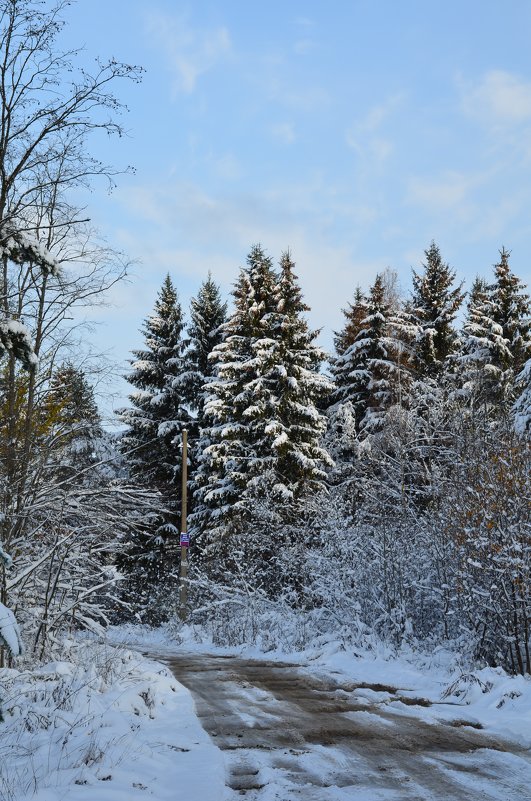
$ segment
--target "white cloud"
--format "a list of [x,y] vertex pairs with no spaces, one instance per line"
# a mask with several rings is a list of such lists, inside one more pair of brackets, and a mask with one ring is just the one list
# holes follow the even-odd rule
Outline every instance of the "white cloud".
[[367,158],[373,163],[382,166],[394,150],[394,146],[391,140],[381,137],[374,137],[364,140],[360,138],[356,138],[351,134],[347,134],[347,143],[349,147],[357,152],[362,157]]
[[403,93],[398,93],[391,96],[381,103],[373,106],[367,111],[365,115],[358,119],[351,130],[361,133],[373,133],[379,129],[388,118],[392,116],[395,112],[402,105],[404,97]]
[[514,229],[518,219],[527,217],[526,210],[529,206],[530,193],[528,187],[522,187],[518,190],[514,188],[508,193],[496,183],[499,176],[499,169],[495,165],[491,169],[475,173],[449,171],[437,177],[411,178],[407,189],[406,200],[431,216],[435,230],[457,230],[462,241],[473,243],[502,238],[510,231]]
[[271,132],[274,138],[280,142],[287,145],[292,144],[296,139],[295,129],[292,123],[285,122],[283,123],[278,123],[271,126]]
[[[530,199],[528,190],[521,189],[520,191],[513,191],[506,196],[500,196],[493,202],[486,205],[482,210],[475,223],[467,233],[471,241],[478,241],[495,238],[503,245],[505,237],[510,236],[515,226],[515,222],[523,213],[526,217]],[[506,239],[505,244],[510,242]]]
[[347,130],[345,137],[347,145],[365,160],[377,166],[382,166],[394,150],[394,145],[390,138],[383,135],[380,131],[384,125],[400,106],[403,100],[403,94],[395,94],[382,103],[374,105]]
[[295,53],[298,55],[304,55],[310,52],[316,48],[316,43],[312,39],[307,38],[296,41],[293,48]]
[[213,159],[213,167],[217,175],[225,180],[234,181],[238,179],[242,176],[242,168],[237,158],[233,154],[229,153]]
[[477,118],[491,125],[503,127],[524,122],[531,120],[531,82],[526,82],[514,74],[501,70],[491,70],[484,75],[479,83],[474,84],[466,83],[459,79],[462,97],[461,101],[464,112],[469,116]]
[[315,21],[308,17],[301,16],[294,19],[294,24],[304,29],[315,28]]
[[302,84],[296,87],[287,85],[285,77],[281,77],[275,76],[265,80],[264,90],[269,100],[276,102],[288,108],[291,112],[296,111],[305,113],[312,112],[322,112],[330,103],[330,97],[327,91],[321,87],[317,85]]
[[[312,326],[325,328],[321,341],[327,349],[332,347],[332,331],[341,325],[340,310],[351,296],[357,283],[368,286],[377,272],[385,268],[386,261],[371,262],[356,257],[356,238],[374,218],[374,210],[346,204],[318,180],[312,184],[284,187],[260,194],[243,194],[230,197],[213,195],[196,186],[173,182],[165,187],[153,186],[114,195],[144,223],[137,230],[131,229],[119,244],[140,259],[157,283],[169,269],[179,285],[194,286],[193,293],[210,268],[225,290],[229,291],[252,244],[260,242],[276,261],[287,247],[291,249],[306,299],[313,310],[310,317]],[[352,233],[351,241],[337,245],[335,227],[339,218],[347,222]],[[324,195],[327,213],[323,214]]]
[[468,199],[469,193],[478,185],[478,179],[455,171],[450,171],[437,178],[412,178],[409,183],[407,198],[409,202],[426,207],[434,208],[438,210],[454,209],[458,206],[462,206],[463,202]]
[[174,91],[190,94],[195,90],[199,78],[228,57],[231,52],[231,40],[227,28],[222,26],[212,30],[195,30],[190,27],[183,16],[170,15],[159,11],[150,11],[146,17],[147,32],[164,55],[174,77]]

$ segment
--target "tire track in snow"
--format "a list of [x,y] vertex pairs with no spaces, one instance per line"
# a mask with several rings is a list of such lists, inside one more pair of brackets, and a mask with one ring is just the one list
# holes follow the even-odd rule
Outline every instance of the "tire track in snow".
[[212,655],[186,654],[163,658],[174,674],[193,694],[199,719],[226,758],[228,798],[246,797],[247,801],[471,801],[496,801],[519,797],[519,801],[531,801],[531,762],[526,752],[476,729],[459,715],[452,721],[426,721],[414,715],[430,703],[393,687],[341,681],[313,674],[295,664]]

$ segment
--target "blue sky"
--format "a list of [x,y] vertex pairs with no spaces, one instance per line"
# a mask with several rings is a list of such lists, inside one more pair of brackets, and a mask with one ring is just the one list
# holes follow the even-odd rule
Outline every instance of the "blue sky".
[[142,85],[122,85],[117,92],[130,109],[124,121],[130,134],[125,139],[93,142],[97,154],[117,165],[134,164],[137,173],[120,178],[118,188],[109,196],[102,185],[86,199],[90,216],[109,242],[137,261],[132,282],[114,293],[115,308],[100,312],[101,325],[97,337],[123,366],[131,349],[141,345],[140,324],[149,312],[166,271],[171,272],[185,308],[209,269],[227,293],[252,244],[260,242],[277,261],[283,249],[291,248],[315,327],[322,327],[321,343],[331,349],[332,331],[342,325],[341,311],[359,283],[366,288],[388,266],[398,271],[404,291],[409,291],[411,268],[419,268],[424,250],[434,238],[446,260],[468,284],[477,273],[489,276],[501,245],[512,251],[511,266],[529,284],[531,278],[531,2],[518,0],[444,0],[350,0],[260,3],[238,0],[184,2],[164,0],[80,0],[68,10],[64,44],[85,46],[84,59],[111,56],[146,68]]

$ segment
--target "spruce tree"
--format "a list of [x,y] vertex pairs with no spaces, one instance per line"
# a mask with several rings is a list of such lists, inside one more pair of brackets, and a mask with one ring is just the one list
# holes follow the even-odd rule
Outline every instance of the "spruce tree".
[[514,423],[517,434],[524,436],[531,437],[531,357],[526,363],[517,378],[516,384],[517,396],[513,409],[514,415]]
[[443,372],[446,360],[457,348],[457,336],[453,323],[463,299],[462,284],[454,288],[455,273],[442,259],[439,248],[433,241],[425,253],[426,261],[422,275],[413,271],[413,294],[411,308],[412,319],[417,328],[413,365],[419,377],[436,377]]
[[348,401],[353,407],[359,433],[363,435],[376,432],[380,429],[386,413],[393,404],[398,402],[406,381],[406,372],[404,368],[402,352],[404,347],[397,334],[400,321],[391,312],[385,296],[385,289],[382,277],[378,275],[370,291],[366,314],[361,322],[359,330],[353,342],[335,362],[335,373],[341,382],[336,390],[336,397],[343,402]]
[[187,330],[188,336],[188,345],[185,355],[185,371],[182,376],[181,380],[189,407],[196,413],[198,426],[202,426],[203,409],[205,392],[204,385],[210,380],[213,370],[212,361],[208,358],[215,347],[220,343],[222,336],[221,327],[226,320],[227,312],[227,303],[222,301],[219,288],[209,273],[207,278],[200,287],[196,297],[191,300],[190,316],[191,320]]
[[362,326],[362,322],[366,315],[367,307],[367,300],[359,285],[356,288],[352,304],[349,302],[347,308],[342,310],[345,320],[343,327],[339,332],[334,332],[334,344],[337,355],[341,356],[354,341]]
[[224,532],[244,527],[258,498],[273,497],[280,503],[297,497],[324,480],[323,470],[328,458],[318,443],[326,425],[315,404],[327,391],[327,380],[319,375],[319,365],[323,355],[314,343],[315,334],[309,330],[302,316],[306,309],[293,270],[293,264],[288,254],[283,255],[280,276],[275,272],[270,259],[258,245],[249,253],[247,269],[242,270],[234,293],[235,305],[233,313],[223,328],[224,339],[213,351],[216,375],[210,384],[205,413],[211,425],[204,432],[197,484],[194,527],[209,531],[203,540],[206,546]]
[[176,570],[178,546],[178,523],[181,489],[181,457],[179,445],[182,429],[189,425],[190,415],[184,404],[179,379],[184,369],[183,353],[186,344],[182,336],[184,322],[178,295],[168,274],[156,299],[154,312],[144,323],[145,349],[134,351],[135,358],[128,380],[137,390],[129,396],[132,407],[120,411],[120,419],[128,426],[119,443],[131,476],[145,487],[159,491],[166,512],[146,522],[146,527],[128,544],[120,566],[129,575],[131,591],[142,589],[138,593],[152,620],[161,619],[160,601],[156,597]]
[[489,288],[489,296],[488,300],[493,322],[501,329],[499,333],[503,343],[499,340],[495,346],[491,349],[493,357],[492,363],[502,371],[510,373],[509,381],[513,379],[523,368],[525,363],[529,357],[531,348],[531,308],[529,295],[525,291],[525,284],[510,270],[509,259],[510,253],[503,247],[500,253],[500,261],[494,266],[495,280]]
[[352,381],[350,377],[351,367],[349,358],[345,358],[345,354],[356,339],[362,327],[367,314],[367,300],[359,285],[355,291],[353,302],[348,304],[347,308],[342,310],[345,320],[344,326],[339,332],[335,332],[334,341],[336,355],[331,361],[331,371],[334,382],[334,390],[330,397],[332,404],[348,400],[350,393]]
[[184,370],[183,352],[185,345],[182,335],[184,324],[182,312],[176,291],[168,273],[156,301],[154,312],[145,322],[143,329],[146,349],[134,351],[135,359],[132,363],[132,370],[127,379],[137,390],[129,396],[131,407],[120,412],[120,418],[128,427],[122,438],[122,447],[132,474],[139,477],[149,486],[157,489],[170,501],[179,490],[180,462],[177,441],[182,429],[188,424],[190,416],[184,405],[183,399],[174,385]]
[[458,390],[458,398],[469,413],[475,414],[479,405],[485,402],[483,365],[489,360],[489,349],[488,340],[492,322],[489,318],[487,302],[489,289],[486,281],[477,275],[472,285],[467,304],[467,313],[460,336],[460,345],[459,352],[451,359],[450,372],[451,379]]
[[275,293],[277,312],[268,322],[270,340],[261,346],[263,357],[263,382],[268,384],[268,390],[274,401],[274,410],[266,429],[267,438],[264,449],[272,451],[276,458],[274,469],[277,489],[285,499],[291,499],[319,485],[325,477],[323,467],[331,462],[320,442],[326,428],[325,418],[318,410],[330,393],[331,387],[327,379],[319,372],[325,354],[315,343],[317,333],[310,330],[303,315],[310,310],[304,302],[290,254],[286,251],[281,258],[280,274]]
[[515,379],[522,371],[531,351],[531,330],[529,298],[520,279],[513,274],[509,265],[509,253],[503,248],[500,252],[500,260],[494,267],[494,282],[490,285],[476,282],[472,289],[467,318],[463,328],[460,362],[464,370],[464,386],[476,408],[481,405],[488,417],[509,411],[516,397]]
[[[101,420],[94,395],[94,391],[81,368],[75,367],[72,362],[66,362],[53,374],[41,413],[43,431],[52,430],[61,446],[61,474],[74,476],[98,461],[97,442],[102,436]],[[82,473],[77,479],[91,481],[93,477]]]
[[53,409],[58,420],[63,424],[73,426],[81,424],[89,424],[93,426],[99,426],[101,422],[93,390],[82,369],[74,366],[72,362],[66,362],[57,369],[52,376],[50,388],[44,405],[49,408],[51,414]]
[[206,426],[199,443],[199,464],[196,472],[194,512],[192,522],[196,529],[205,529],[207,519],[213,534],[245,506],[244,494],[252,477],[267,469],[267,459],[254,448],[257,420],[264,419],[273,411],[267,397],[255,398],[257,371],[260,362],[256,354],[256,344],[262,337],[264,320],[276,312],[275,297],[276,278],[271,260],[257,244],[252,248],[247,259],[247,267],[241,271],[233,293],[234,311],[223,327],[223,340],[212,351],[214,375],[209,385],[205,405]]

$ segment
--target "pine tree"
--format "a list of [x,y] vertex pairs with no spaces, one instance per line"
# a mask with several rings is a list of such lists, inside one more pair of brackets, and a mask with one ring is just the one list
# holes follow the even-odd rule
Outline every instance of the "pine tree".
[[515,421],[515,429],[517,433],[522,436],[531,436],[531,357],[526,363],[518,376],[516,381],[517,397],[513,408]]
[[495,281],[489,288],[489,296],[488,300],[491,311],[491,317],[495,325],[499,326],[499,339],[491,346],[492,359],[491,364],[507,375],[506,379],[512,386],[515,376],[519,374],[531,353],[531,308],[529,295],[525,291],[524,283],[510,270],[509,259],[510,253],[503,248],[500,252],[500,260],[494,267]]
[[457,344],[457,336],[453,323],[463,299],[462,285],[453,288],[455,273],[442,259],[439,248],[433,241],[425,252],[426,260],[423,273],[419,274],[413,271],[413,295],[411,307],[412,319],[417,328],[413,365],[419,377],[437,377],[444,370],[446,359],[455,351]]
[[65,362],[56,370],[52,376],[50,387],[46,400],[45,406],[55,410],[56,417],[63,424],[73,426],[85,423],[94,426],[99,426],[101,421],[93,390],[81,368],[76,368],[72,362]]
[[280,273],[275,295],[277,310],[276,315],[269,321],[270,339],[263,350],[264,361],[263,372],[271,397],[275,399],[274,416],[270,419],[266,429],[268,438],[265,447],[276,455],[275,473],[277,477],[276,487],[285,498],[292,499],[325,479],[323,467],[331,462],[327,454],[319,443],[326,429],[325,418],[317,411],[331,391],[328,380],[319,372],[325,354],[315,343],[317,333],[310,330],[303,315],[310,310],[304,302],[290,254],[286,251],[281,258]]
[[74,366],[73,362],[65,362],[52,376],[49,390],[46,396],[41,414],[43,432],[52,429],[56,432],[57,441],[61,444],[62,456],[62,475],[69,474],[77,480],[91,480],[91,476],[81,473],[97,461],[96,443],[102,436],[101,420],[94,395],[94,391],[82,369]]
[[367,300],[359,285],[355,291],[353,302],[348,304],[347,308],[342,310],[345,320],[344,326],[339,332],[335,332],[334,341],[336,355],[331,361],[331,371],[335,386],[330,398],[332,403],[342,402],[348,399],[352,382],[350,377],[351,367],[349,359],[343,357],[355,340],[363,326],[368,310]]
[[272,409],[265,398],[260,398],[260,406],[256,404],[253,382],[259,362],[256,356],[256,344],[263,334],[263,321],[276,312],[275,299],[276,278],[271,260],[257,244],[252,248],[247,259],[247,268],[241,270],[233,293],[234,311],[223,327],[223,340],[211,352],[215,375],[209,385],[205,405],[205,417],[208,424],[199,443],[200,462],[196,473],[195,508],[191,521],[195,528],[204,529],[206,519],[214,532],[244,507],[243,495],[253,472],[267,470],[267,462],[251,448],[256,436],[254,419],[266,417]]
[[484,308],[488,290],[487,282],[480,276],[475,277],[468,295],[466,318],[458,337],[458,349],[448,358],[448,380],[451,387],[451,399],[457,402],[466,414],[470,414],[476,404],[479,373],[477,363],[485,353],[484,343],[482,335],[483,326],[485,321]]
[[367,299],[358,284],[355,291],[353,302],[348,304],[347,308],[342,310],[345,320],[343,327],[339,332],[334,332],[334,344],[337,355],[341,356],[354,341],[362,326],[362,322],[366,316],[367,306]]

